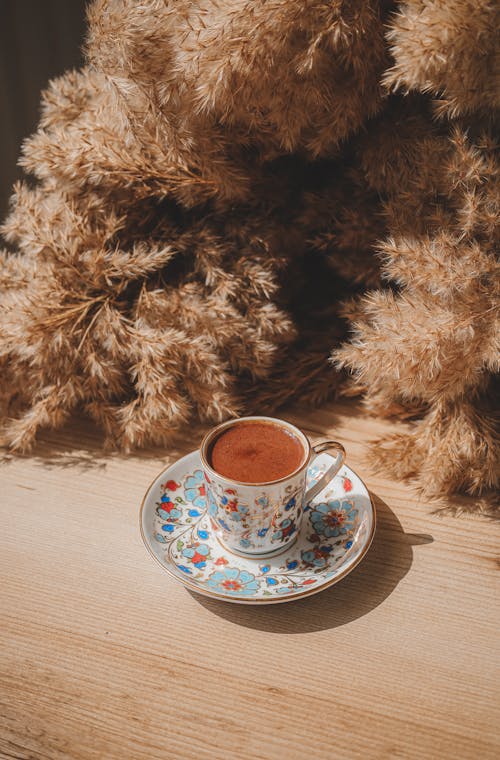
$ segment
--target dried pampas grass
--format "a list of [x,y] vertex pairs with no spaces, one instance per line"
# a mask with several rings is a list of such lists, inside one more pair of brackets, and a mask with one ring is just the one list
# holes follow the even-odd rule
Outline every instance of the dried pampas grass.
[[78,408],[100,423],[110,444],[125,448],[165,442],[190,419],[217,421],[244,410],[273,409],[300,397],[319,402],[336,393],[363,393],[367,411],[410,420],[407,431],[375,445],[375,464],[401,478],[411,478],[430,496],[461,492],[488,497],[499,484],[499,437],[495,390],[499,351],[499,272],[498,263],[499,165],[495,140],[500,87],[496,4],[455,0],[451,3],[319,0],[145,2],[95,0],[88,9],[87,66],[54,80],[43,95],[39,130],[24,143],[21,163],[38,183],[17,185],[3,233],[9,247],[0,257],[0,394],[4,442],[14,450],[27,451],[41,428],[59,426]]

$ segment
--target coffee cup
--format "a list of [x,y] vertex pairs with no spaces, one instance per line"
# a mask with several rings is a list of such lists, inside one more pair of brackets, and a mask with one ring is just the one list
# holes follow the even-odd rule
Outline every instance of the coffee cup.
[[[279,553],[289,548],[298,536],[304,508],[338,472],[345,460],[345,450],[341,443],[328,440],[312,445],[304,433],[292,424],[280,419],[262,416],[234,418],[208,431],[201,444],[200,453],[206,484],[208,511],[216,536],[226,549],[244,556],[266,556]],[[258,475],[256,470],[250,482],[240,475],[237,479],[219,472],[214,465],[213,454],[217,442],[230,433],[240,441],[252,432],[249,427],[253,422],[269,426],[269,454],[279,451],[278,430],[294,439],[299,454],[291,471],[273,479],[253,482]],[[332,462],[320,479],[306,490],[307,473],[317,456],[325,452],[333,453]],[[266,457],[266,429],[262,428],[260,432],[260,445],[264,447],[264,461]],[[286,469],[286,461],[279,464]],[[237,447],[233,456],[238,457]]]

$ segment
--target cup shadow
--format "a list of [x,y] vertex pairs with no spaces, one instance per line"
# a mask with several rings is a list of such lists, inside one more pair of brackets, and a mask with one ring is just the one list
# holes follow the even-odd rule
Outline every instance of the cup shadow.
[[345,578],[335,585],[316,595],[288,603],[265,606],[232,604],[207,598],[193,592],[188,591],[201,605],[214,614],[240,626],[276,633],[297,634],[336,628],[363,617],[387,599],[411,567],[413,556],[413,546],[431,543],[434,538],[427,534],[407,534],[393,511],[378,497],[370,493],[377,512],[377,529],[370,549],[360,564]]

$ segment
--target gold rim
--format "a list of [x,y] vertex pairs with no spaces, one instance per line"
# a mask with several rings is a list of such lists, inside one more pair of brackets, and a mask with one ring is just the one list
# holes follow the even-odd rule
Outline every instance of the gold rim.
[[[213,592],[191,583],[175,573],[159,559],[153,551],[144,532],[142,516],[145,503],[150,491],[161,475],[174,465],[168,465],[151,482],[142,500],[139,515],[141,537],[148,552],[159,566],[172,577],[187,588],[206,597],[232,603],[251,605],[258,604],[275,604],[289,602],[319,593],[341,580],[359,564],[368,551],[372,543],[376,528],[376,510],[369,490],[363,480],[352,470],[365,488],[372,511],[373,519],[370,534],[360,554],[353,563],[340,574],[318,588],[308,589],[307,591],[294,594],[286,595],[282,598],[266,598],[254,599],[234,598]],[[185,455],[178,460],[174,464],[181,462],[199,451],[196,450]]]
[[[239,417],[222,423],[217,426],[206,433],[200,445],[199,452],[201,460],[203,466],[213,477],[234,485],[256,487],[267,486],[280,483],[292,478],[301,473],[308,465],[310,460],[312,447],[308,438],[299,428],[285,420],[264,416],[250,416],[248,417]],[[209,442],[218,432],[241,422],[254,421],[263,420],[283,426],[287,426],[297,433],[304,444],[306,455],[304,462],[295,470],[291,473],[281,478],[275,480],[258,483],[252,483],[234,480],[221,475],[212,468],[207,459],[204,452]]]

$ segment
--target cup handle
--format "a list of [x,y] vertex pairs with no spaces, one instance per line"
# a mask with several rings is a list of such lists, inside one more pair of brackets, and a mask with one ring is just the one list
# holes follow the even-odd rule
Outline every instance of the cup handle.
[[341,443],[334,441],[325,441],[312,446],[314,455],[309,464],[309,466],[314,462],[317,456],[325,451],[337,451],[337,456],[334,461],[322,476],[319,481],[308,489],[304,496],[304,505],[308,504],[326,485],[338,472],[342,466],[346,457],[346,453],[345,449]]

